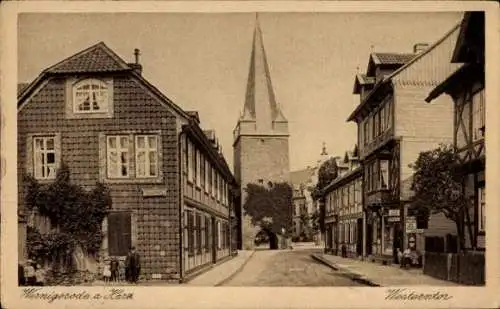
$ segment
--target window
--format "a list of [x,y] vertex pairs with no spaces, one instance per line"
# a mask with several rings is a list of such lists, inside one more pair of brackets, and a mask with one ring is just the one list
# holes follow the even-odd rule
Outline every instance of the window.
[[217,188],[216,181],[216,171],[213,167],[212,169],[212,196],[215,197],[216,197]]
[[204,183],[205,183],[204,188],[205,186],[205,192],[211,192],[209,191],[210,183],[210,163],[205,158],[205,170],[204,174],[205,178]]
[[484,97],[484,89],[473,95],[472,100],[472,111],[473,133],[473,140],[475,141],[479,139],[484,138],[485,118]]
[[142,178],[149,177],[158,177],[158,137],[154,135],[141,135],[136,137],[136,177]]
[[196,153],[196,184],[199,188],[201,185],[201,153],[197,148]]
[[184,167],[183,172],[187,174],[188,172],[189,164],[188,147],[188,141],[189,140],[185,139],[183,145],[183,153],[184,163]]
[[194,254],[195,247],[194,246],[195,239],[194,226],[194,215],[192,211],[187,211],[187,222],[188,242],[188,256],[193,256]]
[[129,178],[129,136],[107,136],[107,174],[109,178]]
[[369,118],[367,118],[364,123],[363,126],[364,134],[363,132],[364,140],[364,145],[367,145],[369,141]]
[[200,153],[200,184],[201,188],[204,188],[205,186],[205,160],[204,155]]
[[380,183],[381,189],[386,189],[388,188],[389,176],[389,170],[388,172],[389,166],[389,162],[386,160],[381,160],[380,163]]
[[108,108],[108,87],[106,83],[100,80],[94,79],[86,79],[75,84],[73,91],[73,113],[90,113],[101,112],[99,113],[107,112]]
[[132,244],[131,233],[131,212],[110,212],[107,217],[108,233],[108,251],[110,256],[126,256]]
[[208,169],[209,174],[207,179],[208,183],[208,187],[209,187],[208,193],[213,195],[213,186],[212,181],[213,169],[211,165],[209,165],[209,171]]
[[486,212],[485,208],[486,204],[485,195],[485,188],[483,187],[479,187],[477,192],[478,196],[478,230],[484,233],[485,229],[486,217]]
[[36,179],[54,179],[56,175],[56,156],[55,141],[55,137],[33,137],[34,149],[34,174]]
[[381,133],[385,132],[386,128],[386,109],[387,111],[386,103],[383,103],[383,105],[380,111],[380,121]]
[[220,198],[219,177],[219,175],[216,171],[215,176],[215,180],[214,178],[215,184],[215,188],[216,198],[217,202]]
[[384,109],[385,109],[385,127],[384,131],[390,128],[391,126],[392,121],[391,114],[391,101],[386,101]]
[[354,183],[352,183],[349,187],[350,201],[350,205],[353,206],[355,205],[355,192]]
[[382,131],[382,110],[378,110],[375,117],[376,117],[376,136],[377,136],[381,135]]
[[188,181],[193,181],[193,177],[194,167],[193,165],[194,161],[194,151],[193,153],[194,148],[192,143],[189,140],[187,141],[188,145]]
[[200,243],[201,245],[199,249],[199,253],[202,253],[206,251],[206,245],[207,247],[206,238],[206,223],[205,216],[200,214],[199,213],[200,219],[200,229],[201,233],[200,238],[201,239]]
[[377,114],[373,114],[371,117],[372,125],[372,135],[371,137],[373,141],[377,136],[378,129],[378,119]]
[[202,234],[201,219],[201,215],[200,213],[196,213],[196,241],[197,251],[196,249],[197,254],[201,254],[202,252]]
[[209,252],[211,248],[211,243],[210,239],[211,233],[210,234],[211,228],[210,230],[211,224],[211,219],[209,216],[205,216],[205,252]]
[[221,249],[222,243],[221,244],[222,240],[221,238],[222,234],[221,236],[222,231],[221,226],[221,222],[219,221],[217,221],[217,248],[220,249]]

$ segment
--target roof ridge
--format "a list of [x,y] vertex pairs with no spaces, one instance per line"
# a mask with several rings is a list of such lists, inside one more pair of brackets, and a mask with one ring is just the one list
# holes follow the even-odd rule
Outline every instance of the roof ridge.
[[460,27],[461,23],[462,22],[458,23],[438,40],[435,42],[424,51],[419,54],[418,54],[409,61],[399,68],[384,78],[384,81],[389,80],[396,76],[401,72],[410,66],[418,60],[429,53],[433,50],[449,37]]
[[94,50],[101,49],[105,52],[104,53],[111,57],[121,69],[126,70],[132,69],[127,63],[102,41],[101,41],[76,53],[64,59],[49,67],[42,71],[49,73],[56,71],[57,67],[62,67],[66,64],[73,60],[77,59],[82,56]]

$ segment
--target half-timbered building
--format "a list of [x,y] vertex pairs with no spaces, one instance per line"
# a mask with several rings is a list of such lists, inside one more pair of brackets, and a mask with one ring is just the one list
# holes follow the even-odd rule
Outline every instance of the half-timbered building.
[[[98,182],[105,184],[111,192],[112,206],[103,223],[104,238],[97,265],[112,257],[123,260],[133,245],[141,257],[143,280],[155,279],[181,281],[199,269],[217,262],[230,255],[231,217],[234,213],[233,192],[237,192],[235,181],[218,146],[213,132],[203,132],[197,112],[186,112],[164,95],[142,76],[142,67],[139,63],[139,50],[135,52],[135,64],[126,62],[101,42],[86,49],[46,69],[18,95],[18,188],[21,232],[26,230],[26,224],[41,228],[39,219],[32,220],[32,214],[25,211],[23,175],[30,174],[42,184],[51,183],[63,161],[70,171],[72,182],[88,190]],[[20,234],[20,260],[26,257],[26,232]]]
[[348,152],[348,160],[344,164],[345,169],[323,190],[322,195],[325,205],[325,252],[348,257],[358,257],[363,255],[363,219],[362,192],[363,170],[359,164],[359,159]]
[[450,58],[452,63],[456,63],[461,65],[460,69],[451,74],[430,93],[426,100],[433,103],[444,94],[450,95],[454,102],[454,110],[453,119],[454,127],[453,141],[455,150],[459,153],[461,172],[466,173],[466,181],[463,187],[467,197],[471,201],[470,208],[463,217],[468,216],[472,229],[472,234],[468,230],[463,231],[466,236],[466,246],[470,249],[485,250],[485,209],[486,205],[485,196],[485,110],[485,69],[484,65],[485,55],[485,17],[484,12],[468,12],[464,16],[454,51]]
[[363,167],[363,191],[366,216],[366,254],[374,259],[389,262],[396,260],[398,248],[406,247],[408,236],[405,232],[405,214],[407,193],[402,188],[402,182],[410,177],[414,171],[409,165],[415,161],[421,151],[433,149],[441,143],[452,143],[452,123],[450,119],[452,111],[447,100],[442,100],[429,108],[424,108],[421,103],[430,89],[437,85],[439,78],[452,72],[454,68],[449,64],[440,64],[440,60],[446,59],[450,56],[458,34],[458,25],[432,46],[425,44],[416,44],[412,53],[403,54],[393,53],[371,53],[366,74],[359,74],[355,76],[354,94],[360,95],[360,103],[347,119],[358,124],[358,142],[361,163]]

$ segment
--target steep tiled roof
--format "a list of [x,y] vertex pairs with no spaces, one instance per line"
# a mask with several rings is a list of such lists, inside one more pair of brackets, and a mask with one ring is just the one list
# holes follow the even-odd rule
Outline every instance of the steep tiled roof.
[[358,74],[356,75],[357,81],[358,81],[360,85],[371,84],[375,83],[375,78],[373,77],[366,76],[366,74]]
[[23,92],[26,88],[27,87],[31,84],[29,83],[20,83],[18,84],[17,93],[18,95]]
[[[453,32],[460,26],[457,25],[447,33],[439,40],[432,45],[424,51],[417,54],[407,54],[385,53],[372,53],[370,59],[375,60],[374,54],[376,54],[379,62],[383,60],[387,62],[386,64],[393,63],[391,64],[396,64],[395,61],[404,61],[399,68],[383,78],[380,82],[377,82],[373,90],[363,100],[349,116],[346,121],[351,121],[355,119],[356,115],[362,110],[367,102],[370,101],[373,94],[377,92],[377,90],[387,85],[389,81],[423,57],[424,57],[449,37],[453,34]],[[386,55],[381,57],[380,55]]]
[[401,65],[406,63],[416,56],[416,54],[412,53],[372,53],[372,56],[376,64],[383,64],[387,65],[396,64],[401,64]]
[[200,123],[200,119],[199,114],[197,111],[186,111],[186,112],[189,116],[193,118],[199,123]]
[[100,42],[66,59],[47,69],[46,71],[52,73],[68,73],[91,72],[107,72],[128,70],[132,69],[128,65],[115,54],[102,42]]
[[355,94],[359,94],[361,87],[361,86],[370,85],[370,84],[373,85],[375,84],[375,79],[374,77],[370,77],[365,74],[356,74],[353,90],[354,95]]

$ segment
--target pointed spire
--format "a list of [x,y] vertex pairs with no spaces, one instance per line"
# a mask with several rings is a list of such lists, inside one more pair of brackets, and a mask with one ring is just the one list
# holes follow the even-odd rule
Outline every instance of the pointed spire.
[[329,154],[327,152],[326,149],[326,144],[327,143],[323,142],[321,156],[325,156]]
[[255,24],[247,86],[245,103],[241,120],[252,120],[256,122],[257,130],[262,131],[270,131],[273,127],[273,122],[287,122],[277,103],[271,79],[269,67],[263,41],[263,37],[258,13],[255,13]]

